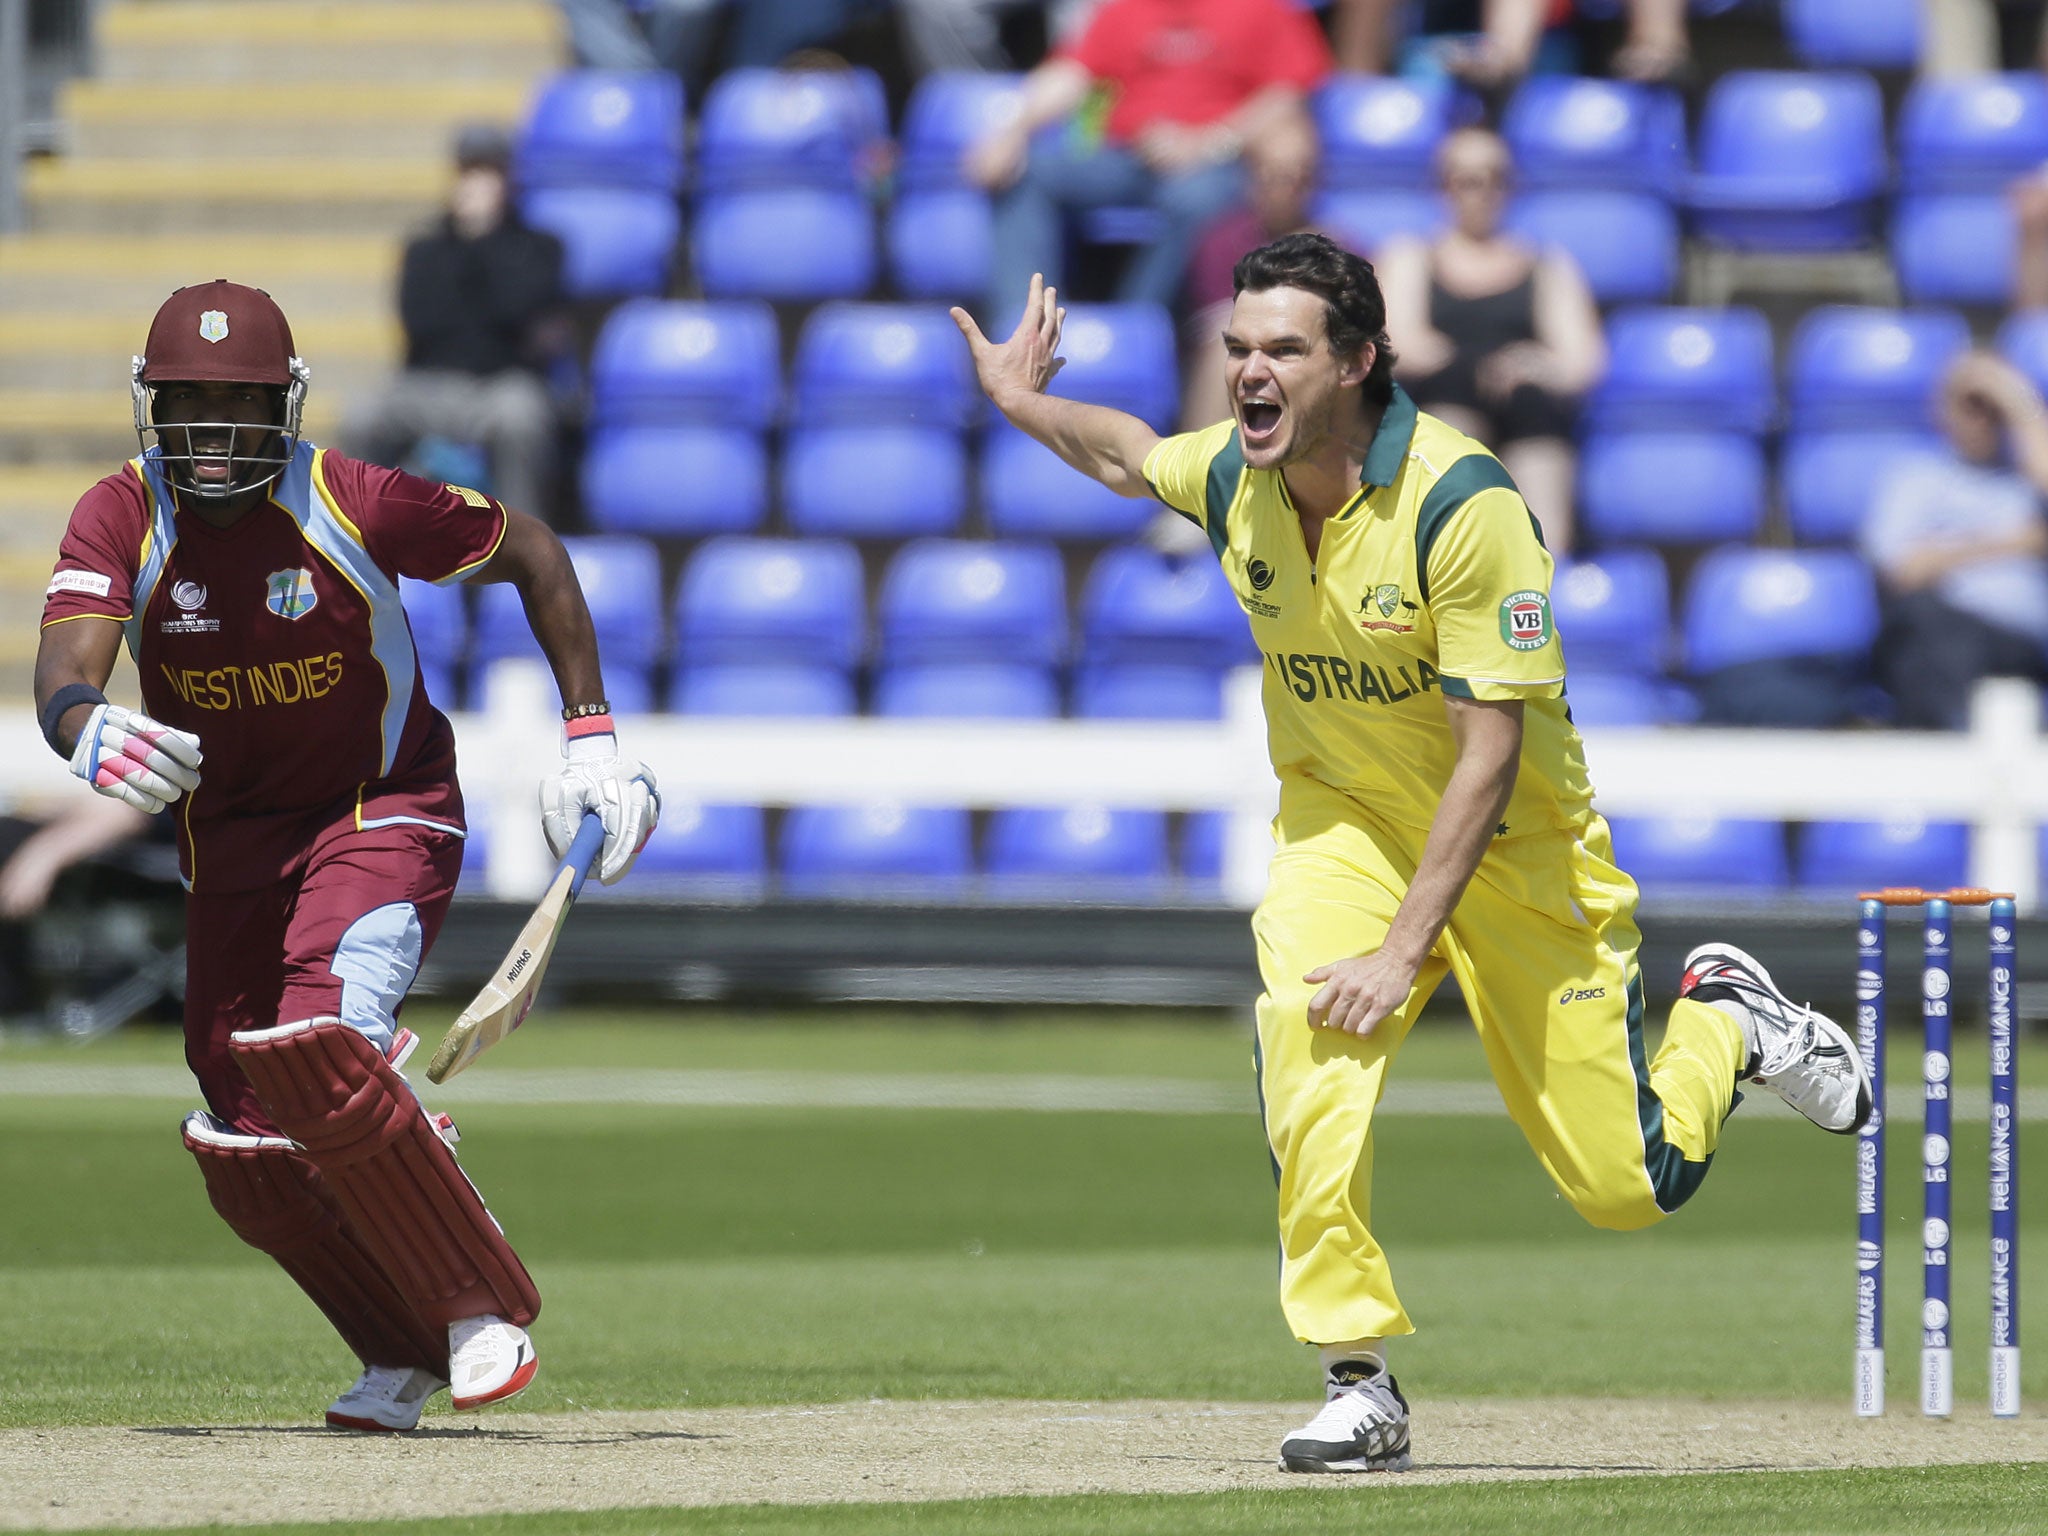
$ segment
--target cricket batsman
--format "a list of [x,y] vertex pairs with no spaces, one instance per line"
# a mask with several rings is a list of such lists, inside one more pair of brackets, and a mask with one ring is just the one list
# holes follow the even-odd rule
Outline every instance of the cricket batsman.
[[[131,380],[140,455],[87,491],[72,514],[48,591],[33,688],[44,738],[98,793],[176,817],[188,931],[185,1051],[206,1103],[182,1127],[215,1209],[242,1240],[271,1256],[320,1308],[364,1367],[326,1413],[329,1426],[360,1431],[411,1431],[427,1399],[446,1386],[459,1410],[509,1399],[534,1379],[537,1288],[452,1153],[452,1125],[425,1110],[399,1071],[416,1040],[397,1015],[454,894],[466,832],[450,722],[428,701],[398,578],[513,583],[564,698],[564,766],[541,784],[542,827],[559,856],[590,810],[604,820],[599,878],[621,879],[655,825],[660,805],[650,772],[619,754],[588,610],[564,546],[542,523],[485,495],[345,458],[301,439],[308,377],[281,309],[262,291],[222,280],[179,289],[157,311]],[[109,701],[103,692],[123,639],[140,672],[140,710]]]
[[1262,650],[1270,753],[1281,787],[1268,889],[1252,921],[1262,974],[1255,1052],[1264,1122],[1278,1179],[1282,1310],[1298,1338],[1320,1349],[1326,1405],[1280,1447],[1281,1468],[1303,1472],[1401,1471],[1411,1466],[1408,1406],[1387,1366],[1387,1341],[1414,1331],[1370,1222],[1373,1113],[1404,1035],[1446,973],[1455,975],[1508,1110],[1560,1192],[1594,1226],[1633,1230],[1662,1220],[1700,1187],[1743,1078],[1771,1087],[1821,1128],[1847,1135],[1869,1117],[1872,1089],[1855,1047],[1834,1022],[1785,998],[1758,962],[1727,944],[1692,951],[1655,1060],[1645,1050],[1635,884],[1617,867],[1565,697],[1565,664],[1549,607],[1552,562],[1518,490],[1486,447],[1419,410],[1392,379],[1383,299],[1371,265],[1316,234],[1286,236],[1239,261],[1224,346],[1233,420],[1163,440],[1129,414],[1048,396],[1064,312],[1036,279],[1018,328],[997,346],[957,309],[984,390],[1011,421],[1114,491],[1159,499],[1204,529]]

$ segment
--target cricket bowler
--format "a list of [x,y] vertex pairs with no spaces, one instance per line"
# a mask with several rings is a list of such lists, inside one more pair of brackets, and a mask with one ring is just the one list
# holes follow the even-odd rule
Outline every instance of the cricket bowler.
[[1264,1122],[1278,1179],[1282,1309],[1296,1336],[1320,1349],[1326,1405],[1280,1446],[1280,1466],[1298,1472],[1402,1471],[1411,1465],[1408,1406],[1387,1366],[1387,1341],[1414,1331],[1371,1226],[1372,1117],[1396,1053],[1420,1009],[1448,972],[1456,977],[1508,1110],[1562,1195],[1594,1226],[1633,1230],[1662,1220],[1700,1187],[1744,1077],[1773,1089],[1824,1130],[1851,1134],[1871,1113],[1870,1083],[1854,1045],[1833,1021],[1788,1001],[1755,959],[1722,943],[1692,951],[1655,1060],[1645,1050],[1635,884],[1616,864],[1565,697],[1565,666],[1548,599],[1553,563],[1515,486],[1486,447],[1419,410],[1392,379],[1383,298],[1370,264],[1316,234],[1286,236],[1239,261],[1224,344],[1233,420],[1164,440],[1129,414],[1050,396],[1063,311],[1037,279],[1016,332],[997,346],[957,309],[984,391],[1012,422],[1114,491],[1159,499],[1204,529],[1264,656],[1263,700],[1281,797],[1267,891],[1252,920],[1265,992],[1258,1001],[1255,1053]]
[[[484,495],[350,459],[301,439],[308,374],[283,313],[264,291],[221,280],[178,289],[158,310],[131,376],[140,455],[87,491],[73,511],[48,590],[33,688],[44,738],[93,789],[149,813],[173,810],[187,899],[186,1055],[206,1105],[182,1126],[214,1208],[242,1240],[271,1256],[325,1314],[364,1369],[325,1413],[332,1427],[406,1432],[444,1386],[459,1410],[507,1400],[534,1379],[537,1288],[452,1153],[452,1125],[425,1110],[399,1071],[415,1040],[397,1014],[449,908],[466,835],[452,729],[427,696],[398,580],[511,582],[562,692],[565,763],[540,786],[544,834],[559,856],[591,810],[605,827],[598,877],[620,880],[654,827],[660,806],[650,772],[619,754],[587,606],[564,546],[540,521]],[[124,639],[140,673],[141,710],[110,702],[103,692]]]

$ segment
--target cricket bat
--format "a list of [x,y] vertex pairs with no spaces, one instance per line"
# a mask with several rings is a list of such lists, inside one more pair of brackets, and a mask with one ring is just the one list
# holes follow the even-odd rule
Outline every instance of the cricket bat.
[[438,1084],[451,1078],[518,1027],[533,1006],[554,947],[587,874],[604,842],[602,817],[588,813],[542,899],[525,924],[491,980],[467,1006],[443,1038],[427,1069],[428,1080]]

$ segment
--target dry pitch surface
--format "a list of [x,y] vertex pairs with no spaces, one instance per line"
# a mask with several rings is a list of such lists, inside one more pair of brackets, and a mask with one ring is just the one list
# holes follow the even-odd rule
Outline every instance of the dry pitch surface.
[[[1274,1470],[1272,1450],[1303,1413],[1302,1405],[1159,1402],[869,1402],[830,1406],[433,1418],[413,1437],[364,1438],[301,1425],[16,1430],[0,1433],[0,1529],[43,1529],[423,1517],[530,1511],[770,1502],[791,1504],[1085,1493],[1192,1493],[1263,1487],[1357,1487],[1365,1478],[1293,1478]],[[1559,1399],[1426,1402],[1415,1411],[1419,1466],[1401,1484],[1758,1469],[1827,1469],[2048,1460],[2048,1416],[1995,1424],[1978,1407],[1947,1423],[1922,1421],[1901,1404],[1883,1421],[1857,1421],[1840,1404]]]

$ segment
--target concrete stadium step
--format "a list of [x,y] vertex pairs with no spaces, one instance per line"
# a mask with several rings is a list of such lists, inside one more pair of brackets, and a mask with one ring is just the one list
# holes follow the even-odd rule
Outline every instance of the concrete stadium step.
[[400,247],[383,236],[167,235],[118,239],[52,233],[19,239],[0,239],[0,306],[12,311],[60,311],[127,315],[135,333],[125,351],[138,351],[150,316],[176,286],[226,276],[271,292],[295,323],[321,316],[388,312],[394,304]]
[[[0,389],[103,389],[126,378],[131,358],[144,342],[148,313],[27,312],[0,308]],[[314,389],[335,389],[345,394],[370,386],[390,371],[401,354],[401,333],[395,317],[388,312],[351,315],[316,315],[295,321],[292,339],[314,370]]]
[[56,549],[72,508],[86,489],[117,467],[113,460],[98,463],[0,464],[0,553],[40,558],[45,570],[54,562]]
[[[51,464],[105,461],[109,468],[139,451],[132,423],[131,399],[125,390],[63,391],[0,389],[0,464]],[[317,391],[308,398],[305,428],[307,435],[323,443],[331,438],[343,405],[338,393]]]
[[147,159],[50,159],[31,162],[25,180],[31,230],[115,235],[169,233],[273,233],[282,228],[302,233],[400,236],[433,214],[448,185],[449,169],[441,160],[247,158],[155,162]]
[[531,76],[563,66],[568,54],[558,14],[545,0],[238,0],[130,0],[105,7],[97,26],[98,71],[104,79],[200,82],[317,80],[444,81]]
[[456,128],[475,121],[514,126],[523,114],[531,89],[523,78],[400,83],[251,81],[223,91],[217,83],[81,80],[66,85],[60,102],[67,152],[77,157],[179,158],[233,155],[256,143],[270,156],[445,159]]

